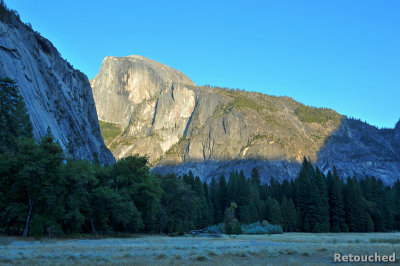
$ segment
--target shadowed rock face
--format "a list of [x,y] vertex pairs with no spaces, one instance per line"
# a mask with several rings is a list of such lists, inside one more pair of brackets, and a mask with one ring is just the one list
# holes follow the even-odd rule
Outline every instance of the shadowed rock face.
[[91,88],[88,78],[82,73],[75,69],[61,57],[59,53],[50,42],[22,23],[14,14],[6,21],[0,19],[0,77],[8,77],[15,80],[24,99],[33,127],[33,132],[36,139],[40,139],[46,133],[49,126],[52,133],[63,149],[70,156],[92,160],[97,159],[102,163],[110,163],[115,161],[111,153],[106,147],[101,135]]
[[344,118],[340,127],[328,140],[326,144],[320,151],[318,157],[317,164],[325,173],[335,165],[340,175],[345,177],[350,176],[355,176],[359,178],[367,176],[374,176],[381,179],[387,184],[392,184],[400,178],[400,151],[398,143],[396,139],[398,135],[398,129],[383,129],[379,129],[370,125],[357,120]]
[[[392,144],[395,140],[395,130],[379,130],[364,123],[344,118],[333,110],[321,108],[311,108],[299,103],[288,97],[277,97],[256,93],[212,87],[197,87],[183,74],[166,66],[139,56],[105,58],[99,73],[91,82],[98,112],[102,125],[103,133],[113,127],[115,133],[105,135],[106,142],[116,158],[120,158],[133,154],[147,155],[155,172],[164,173],[175,172],[181,175],[190,171],[206,180],[228,174],[234,170],[242,170],[249,177],[253,167],[257,167],[265,183],[272,177],[281,180],[296,177],[303,157],[309,158],[326,172],[335,164],[342,174],[373,175],[384,179],[386,183],[392,183],[398,173],[398,154]],[[390,156],[383,155],[383,149],[386,155],[390,150]],[[361,151],[364,155],[358,156]]]
[[398,152],[400,152],[400,120],[396,123],[395,130],[395,143],[398,148]]

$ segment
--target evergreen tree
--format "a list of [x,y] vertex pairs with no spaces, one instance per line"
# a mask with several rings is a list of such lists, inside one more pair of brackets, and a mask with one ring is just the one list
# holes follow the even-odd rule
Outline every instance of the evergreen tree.
[[[222,174],[219,179],[218,188],[218,199],[220,206],[220,213],[224,215],[225,209],[230,206],[228,206],[229,202],[227,185],[225,177]],[[221,219],[217,219],[221,221],[223,220]]]
[[326,181],[325,177],[323,173],[319,171],[317,166],[315,173],[312,177],[312,181],[315,185],[318,191],[318,199],[316,203],[317,212],[315,228],[314,226],[313,230],[315,232],[329,232],[329,200],[327,188]]
[[288,229],[289,232],[295,231],[297,227],[297,218],[298,216],[296,211],[295,206],[291,198],[289,198],[287,208],[287,214],[286,225]]
[[161,177],[161,187],[164,192],[161,198],[161,208],[158,216],[159,226],[159,231],[167,233],[180,232],[185,232],[194,228],[194,222],[195,213],[193,207],[194,192],[191,190],[190,186],[172,174],[170,174],[164,177]]
[[218,192],[218,184],[215,179],[216,178],[212,178],[210,185],[210,200],[213,211],[214,223],[218,224],[218,223],[222,222],[223,218],[223,215],[221,211],[221,207],[220,198]]
[[346,184],[344,192],[345,212],[346,223],[349,228],[350,232],[362,232],[367,231],[368,217],[366,213],[365,199],[362,196],[361,191],[358,184],[356,179],[348,177],[346,181]]
[[280,206],[278,202],[275,198],[269,197],[266,202],[266,206],[267,211],[266,216],[267,220],[272,224],[277,224],[277,225],[282,223],[282,216]]
[[329,190],[330,222],[331,228],[330,226],[332,232],[340,232],[342,229],[344,221],[344,207],[343,196],[342,191],[343,183],[337,174],[336,169],[333,176],[330,171],[328,174],[328,180],[331,185]]
[[315,184],[312,182],[310,177],[313,177],[315,173],[313,169],[311,164],[304,158],[303,162],[302,167],[299,173],[299,176],[296,181],[297,185],[296,192],[297,190],[297,201],[298,214],[300,218],[299,222],[302,229],[307,232],[314,231],[315,226],[318,222],[318,215],[319,205],[318,207],[319,194],[318,190]]
[[226,208],[224,215],[225,230],[228,235],[234,234],[239,235],[237,234],[242,234],[242,230],[239,222],[235,217],[235,211],[237,207],[237,206],[235,202],[232,202],[229,208]]
[[140,157],[136,155],[127,157],[116,162],[111,169],[111,174],[108,183],[112,185],[112,188],[118,192],[125,193],[130,197],[134,205],[137,209],[144,224],[144,230],[148,232],[156,231],[157,227],[157,214],[160,207],[160,200],[161,190],[159,181],[150,174],[150,169],[148,165],[148,161],[146,157]]
[[293,202],[291,198],[290,197],[288,201],[286,197],[287,196],[283,196],[282,203],[281,203],[282,223],[285,232],[291,232],[295,231],[296,227],[296,223],[297,215],[295,207]]
[[13,154],[17,151],[18,145],[18,141],[27,138],[32,138],[32,126],[22,97],[19,92],[18,86],[13,80],[6,78],[0,78],[0,153],[8,152]]

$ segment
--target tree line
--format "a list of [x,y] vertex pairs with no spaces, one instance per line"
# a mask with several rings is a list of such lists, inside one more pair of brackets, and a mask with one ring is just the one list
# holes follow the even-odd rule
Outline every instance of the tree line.
[[354,177],[341,180],[335,169],[325,175],[305,159],[297,178],[280,182],[272,178],[269,183],[263,185],[256,167],[248,178],[241,172],[233,171],[227,179],[223,176],[205,183],[191,172],[180,177],[173,174],[163,176],[151,173],[147,157],[132,156],[122,159],[111,165],[102,165],[79,159],[67,157],[49,130],[40,141],[35,141],[32,134],[32,126],[22,98],[14,81],[0,78],[0,233],[11,235],[36,236],[58,236],[74,234],[111,234],[116,232],[133,233],[172,233],[198,229],[223,222],[233,230],[241,225],[265,220],[273,224],[281,225],[284,231],[319,232],[366,232],[400,230],[400,182],[396,182],[392,187],[383,185],[381,181],[371,177],[358,180]]

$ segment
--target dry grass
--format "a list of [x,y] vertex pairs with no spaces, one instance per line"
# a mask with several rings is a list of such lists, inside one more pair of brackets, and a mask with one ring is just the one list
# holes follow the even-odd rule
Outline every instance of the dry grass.
[[328,233],[324,234],[286,233],[279,235],[242,235],[234,238],[226,237],[219,238],[181,237],[141,236],[133,238],[83,239],[72,239],[53,241],[38,241],[34,240],[24,241],[13,238],[0,238],[0,265],[11,265],[15,264],[42,265],[90,265],[95,264],[118,265],[139,265],[148,264],[191,265],[195,264],[218,265],[255,265],[289,263],[308,264],[312,263],[333,264],[333,253],[369,255],[376,253],[383,255],[388,255],[398,252],[397,257],[400,258],[400,233],[382,233],[360,234],[347,233],[339,234]]

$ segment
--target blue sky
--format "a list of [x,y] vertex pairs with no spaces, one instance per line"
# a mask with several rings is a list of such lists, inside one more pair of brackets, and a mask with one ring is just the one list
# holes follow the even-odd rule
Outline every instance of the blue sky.
[[96,75],[105,56],[143,55],[182,71],[198,85],[208,84],[260,92],[273,95],[284,95],[308,105],[333,108],[340,113],[357,118],[379,127],[393,127],[400,117],[400,1],[389,0],[281,1],[134,1],[123,0],[102,1],[6,0],[7,6],[18,11],[23,21],[31,23],[34,29],[53,42],[63,56],[73,65],[92,78]]

